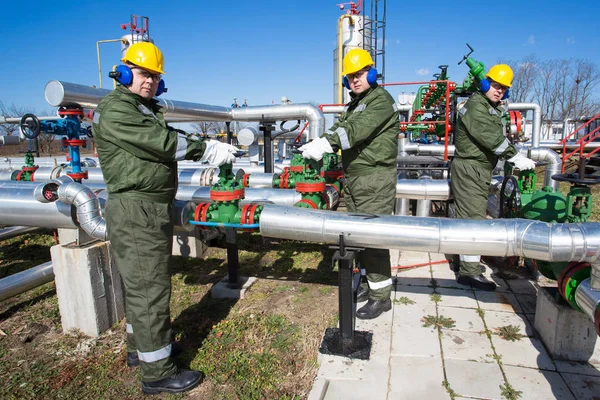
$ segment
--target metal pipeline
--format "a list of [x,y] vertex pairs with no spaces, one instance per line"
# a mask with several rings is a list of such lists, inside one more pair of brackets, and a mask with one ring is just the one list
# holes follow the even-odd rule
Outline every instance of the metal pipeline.
[[255,173],[249,174],[248,183],[248,188],[273,188],[273,181],[278,178],[280,174],[270,173],[259,173]]
[[28,233],[37,232],[39,229],[38,227],[24,226],[14,226],[8,227],[0,230],[0,240],[6,240],[18,236]]
[[42,194],[45,184],[29,182],[1,182],[0,185],[0,217],[0,224],[5,225],[22,225],[39,227],[44,228],[58,228],[73,229],[77,227],[74,218],[72,207],[61,202],[41,202],[36,199],[36,194]]
[[[600,326],[600,321],[597,320],[597,315],[600,305],[600,290],[592,288],[592,282],[593,278],[588,278],[578,285],[575,292],[575,301],[584,314],[585,314]],[[597,268],[592,264],[592,270]],[[600,332],[597,327],[598,334],[600,335]]]
[[44,284],[50,282],[54,279],[53,266],[51,261],[50,261],[20,272],[16,273],[0,280],[0,301],[4,300],[22,293]]
[[[325,117],[317,107],[311,104],[294,104],[259,106],[252,106],[233,109],[226,107],[179,101],[157,98],[166,120],[172,121],[188,122],[199,121],[254,121],[269,120],[280,121],[296,119],[305,119],[310,122],[308,130],[308,139],[318,138],[325,130]],[[99,103],[110,91],[56,80],[47,83],[45,90],[46,101],[51,105],[57,107],[75,103],[85,108],[95,108]]]
[[[302,199],[301,194],[292,189],[253,188],[245,188],[245,198],[239,202],[243,204],[250,203],[272,203],[280,205],[292,206]],[[184,186],[179,184],[176,196],[177,200],[192,201],[196,203],[203,202],[211,202],[210,195],[210,187]]]
[[311,104],[286,104],[284,105],[258,106],[237,108],[231,110],[232,119],[236,121],[257,121],[266,120],[279,121],[295,119],[304,119],[309,121],[307,140],[315,139],[321,136],[325,131],[325,127],[326,121],[325,117],[318,107]]
[[417,201],[417,205],[416,216],[419,217],[428,217],[430,216],[431,206],[431,200],[422,200],[422,199]]
[[53,182],[61,183],[58,187],[57,192],[58,198],[61,202],[74,205],[77,211],[77,220],[80,226],[90,237],[105,241],[107,240],[106,223],[101,214],[101,210],[99,201],[97,197],[91,189],[79,183],[73,181],[69,182],[61,179]]
[[423,200],[447,200],[451,198],[450,180],[434,179],[404,179],[399,177],[396,186],[396,198],[401,198]]
[[529,157],[535,161],[546,162],[544,180],[544,186],[551,186],[555,191],[559,190],[559,182],[551,178],[556,174],[560,174],[562,170],[562,159],[556,152],[548,148],[538,147],[533,147],[529,149],[525,148],[521,150],[522,154],[525,151],[529,153]]
[[541,129],[541,125],[542,115],[541,106],[535,103],[512,103],[508,102],[508,110],[533,110],[532,134],[531,148],[540,148]]
[[[209,186],[216,184],[218,182],[220,170],[219,167],[207,166],[200,167],[196,165],[195,167],[183,168],[179,169],[178,174],[178,183],[182,185]],[[232,171],[236,180],[241,180],[246,172],[240,168],[233,168]]]
[[453,254],[471,254],[495,256],[520,256],[533,259],[552,261],[581,261],[596,262],[600,256],[600,223],[551,224],[543,222],[520,219],[492,220],[480,221],[453,219],[393,216],[368,214],[353,214],[287,207],[269,204],[264,207],[260,220],[260,233],[265,236],[302,241],[321,242],[325,244],[338,244],[339,236],[343,233],[346,245],[351,246],[388,249],[392,248],[427,252]]

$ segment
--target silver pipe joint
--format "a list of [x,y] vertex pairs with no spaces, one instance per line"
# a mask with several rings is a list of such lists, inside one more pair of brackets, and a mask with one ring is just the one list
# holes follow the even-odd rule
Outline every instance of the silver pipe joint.
[[561,156],[554,151],[548,148],[534,147],[522,149],[521,152],[526,151],[530,154],[527,156],[536,161],[548,163],[545,168],[544,182],[544,186],[551,186],[556,191],[559,189],[559,182],[551,178],[553,175],[562,173],[562,161]]
[[433,179],[408,179],[398,178],[396,189],[396,198],[402,198],[422,200],[446,200],[450,199],[451,195],[450,183],[449,180]]
[[579,307],[587,316],[593,320],[595,320],[595,316],[599,306],[600,306],[600,291],[595,290],[591,288],[590,282],[591,278],[585,280],[578,285],[575,294],[575,301]]
[[73,204],[77,210],[77,219],[82,229],[91,237],[101,240],[107,240],[106,222],[101,214],[100,204],[97,198],[91,189],[76,182],[63,184],[58,187],[57,194],[60,201],[69,204]]

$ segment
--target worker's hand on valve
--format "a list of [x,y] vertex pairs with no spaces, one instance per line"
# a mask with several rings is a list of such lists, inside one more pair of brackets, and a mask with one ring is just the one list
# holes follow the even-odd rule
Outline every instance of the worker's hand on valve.
[[332,148],[327,139],[323,138],[317,138],[306,144],[298,148],[299,151],[302,151],[302,156],[305,158],[313,159],[317,161],[321,160],[324,153],[332,153],[334,152]]
[[236,160],[235,154],[241,150],[229,144],[221,142],[211,139],[206,142],[206,148],[203,156],[201,161],[206,161],[211,164],[218,166],[228,163],[232,163]]
[[515,156],[507,160],[507,161],[511,163],[517,168],[522,171],[535,169],[536,165],[534,161],[524,156],[519,153],[518,152]]

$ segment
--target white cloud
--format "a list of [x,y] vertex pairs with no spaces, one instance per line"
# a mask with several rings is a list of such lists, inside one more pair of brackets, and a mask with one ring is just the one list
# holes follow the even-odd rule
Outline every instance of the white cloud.
[[426,68],[422,68],[416,71],[417,74],[422,76],[425,75],[429,74],[430,70]]
[[530,35],[528,39],[528,44],[530,45],[534,45],[535,43],[535,39],[534,35]]
[[571,36],[566,39],[567,46],[568,45],[575,44],[575,40],[574,36]]

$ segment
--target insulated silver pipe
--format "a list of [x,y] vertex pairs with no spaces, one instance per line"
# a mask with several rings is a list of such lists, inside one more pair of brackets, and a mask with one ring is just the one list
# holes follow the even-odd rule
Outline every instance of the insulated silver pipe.
[[38,227],[24,226],[11,226],[13,227],[8,227],[0,230],[0,240],[6,240],[18,236],[28,233],[37,232],[39,229]]
[[[295,119],[305,119],[309,121],[308,138],[313,139],[319,137],[325,130],[325,118],[322,112],[315,106],[311,104],[294,104],[259,106],[253,106],[233,109],[226,107],[179,101],[157,98],[166,119],[172,121],[190,122],[195,121],[255,121],[268,120],[279,121]],[[50,105],[57,107],[75,103],[85,108],[95,108],[99,103],[110,91],[56,80],[47,83],[45,90],[45,98]]]
[[50,261],[20,272],[16,273],[0,280],[0,301],[4,300],[17,295],[44,284],[50,282],[54,279],[53,266],[51,261]]
[[406,179],[398,178],[396,189],[396,198],[400,198],[424,200],[446,200],[450,199],[451,195],[450,183],[449,180],[435,179]]
[[600,304],[600,291],[594,290],[591,286],[591,278],[588,278],[579,284],[575,292],[575,302],[586,315],[593,320],[595,319],[596,310]]
[[0,224],[5,225],[15,225],[32,226],[44,228],[59,228],[72,229],[77,227],[72,212],[72,206],[59,202],[48,202],[42,203],[36,199],[36,192],[41,193],[45,184],[34,183],[30,182],[1,182],[0,187]]
[[394,215],[401,216],[409,216],[410,214],[410,200],[406,198],[398,198],[396,199]]
[[248,188],[273,188],[273,183],[274,179],[278,178],[280,174],[270,173],[253,173],[249,174],[248,181]]
[[541,124],[542,114],[540,105],[533,103],[512,103],[508,102],[508,110],[517,110],[521,111],[526,110],[533,110],[532,131],[532,136],[531,147],[536,148],[540,147],[541,131]]
[[[292,206],[302,199],[301,194],[292,189],[251,188],[245,188],[245,198],[239,202],[243,204],[250,203],[272,203],[281,205]],[[185,186],[179,185],[176,195],[177,200],[192,201],[196,203],[203,202],[211,202],[210,195],[210,187]]]
[[77,213],[77,220],[80,226],[90,237],[105,241],[107,240],[106,223],[101,214],[100,204],[98,199],[91,189],[77,182],[69,182],[59,185],[57,191],[58,199],[62,202],[68,204],[72,204],[76,207]]
[[269,120],[278,121],[296,119],[303,119],[309,121],[308,134],[307,140],[311,140],[320,137],[325,131],[325,127],[326,121],[325,117],[318,107],[311,104],[286,104],[282,105],[260,106],[236,108],[231,110],[232,119],[238,121],[254,121]]
[[419,217],[428,217],[430,216],[431,204],[431,200],[426,200],[420,199],[422,200],[417,200],[417,205],[416,216]]
[[[399,157],[408,155],[409,154],[421,155],[444,156],[444,145],[436,144],[429,144],[411,143],[408,138],[399,138],[398,143]],[[448,145],[448,155],[453,157],[455,148],[454,145]]]
[[456,219],[409,217],[366,214],[362,215],[287,207],[276,205],[265,205],[260,218],[260,232],[264,236],[303,241],[320,242],[326,244],[338,244],[340,234],[344,235],[346,245],[350,246],[389,249],[393,248],[435,253],[500,256],[520,256],[533,259],[552,261],[581,261],[596,262],[600,256],[600,223],[551,224],[543,222],[519,219],[473,221]]
[[556,152],[550,149],[541,147],[533,147],[529,149],[529,157],[535,161],[546,162],[544,180],[544,186],[551,186],[556,192],[559,188],[560,182],[552,179],[553,175],[562,173],[562,159]]
[[[219,180],[220,169],[218,167],[208,166],[200,166],[196,165],[196,167],[182,168],[178,169],[178,181],[179,185],[206,186],[210,186],[216,184]],[[232,171],[236,180],[241,180],[245,173],[243,169],[239,168],[233,168]]]

